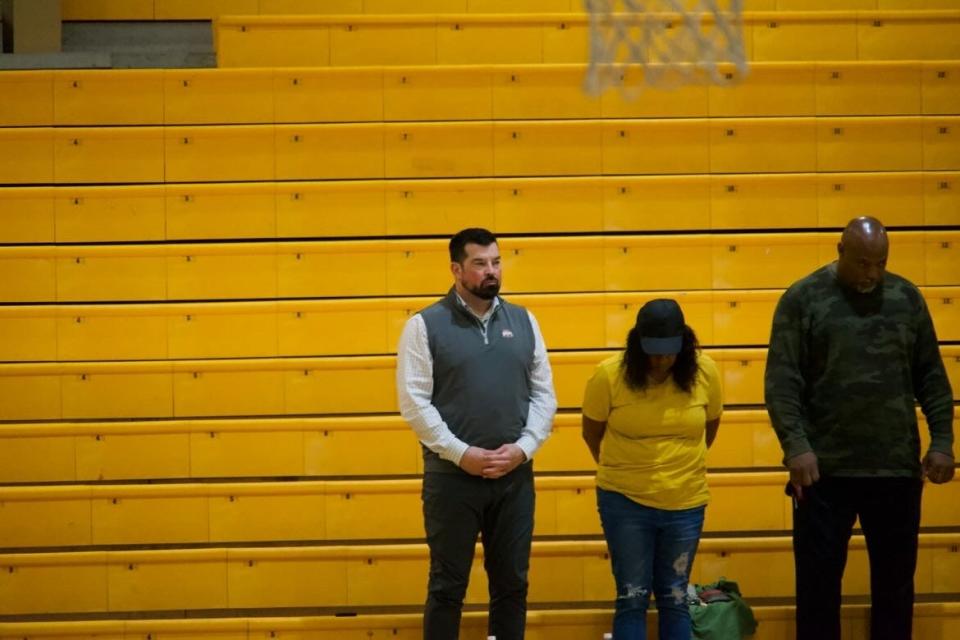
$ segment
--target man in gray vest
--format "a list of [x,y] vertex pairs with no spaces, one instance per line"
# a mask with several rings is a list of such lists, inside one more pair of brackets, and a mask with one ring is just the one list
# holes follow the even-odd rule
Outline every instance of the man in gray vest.
[[469,228],[454,235],[449,245],[454,286],[444,298],[409,319],[399,340],[397,368],[397,385],[400,410],[422,444],[424,453],[423,512],[431,562],[424,619],[424,640],[456,640],[478,533],[482,539],[490,596],[488,632],[499,640],[521,640],[524,636],[529,559],[533,527],[534,497],[532,457],[550,433],[556,402],[544,341],[531,313],[498,297],[501,281],[500,254],[495,236],[485,229]]

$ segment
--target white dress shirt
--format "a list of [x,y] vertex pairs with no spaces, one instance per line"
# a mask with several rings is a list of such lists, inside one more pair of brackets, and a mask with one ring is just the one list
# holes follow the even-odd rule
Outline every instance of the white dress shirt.
[[[419,312],[408,320],[400,337],[396,372],[399,406],[402,417],[410,424],[420,441],[429,449],[444,459],[458,465],[469,445],[453,434],[432,402],[433,384],[433,362],[429,347],[426,324]],[[528,311],[535,339],[533,362],[530,377],[531,393],[527,421],[516,443],[529,461],[550,434],[557,403],[552,381],[552,373],[544,341],[535,317]],[[477,314],[457,295],[458,302],[481,322],[478,328],[486,342],[488,321],[501,302],[497,297],[484,315]]]

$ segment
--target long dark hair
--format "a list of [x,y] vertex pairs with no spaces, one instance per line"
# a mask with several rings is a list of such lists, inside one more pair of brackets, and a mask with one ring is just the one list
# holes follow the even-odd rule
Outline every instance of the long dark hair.
[[[643,390],[647,388],[649,380],[650,360],[648,355],[642,349],[640,331],[635,327],[628,332],[626,348],[621,364],[624,378],[629,388],[635,391]],[[699,350],[699,344],[693,329],[686,324],[683,330],[681,351],[677,354],[677,358],[671,370],[671,376],[679,388],[689,394],[696,383],[698,373],[697,354]]]

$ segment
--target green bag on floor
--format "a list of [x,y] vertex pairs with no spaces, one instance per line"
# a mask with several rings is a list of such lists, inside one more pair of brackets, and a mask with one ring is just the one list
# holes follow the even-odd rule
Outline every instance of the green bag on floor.
[[756,630],[757,624],[751,609],[743,600],[736,582],[721,578],[715,583],[704,585],[696,585],[697,600],[691,600],[689,608],[692,620],[693,637],[699,640],[739,640],[752,636]]

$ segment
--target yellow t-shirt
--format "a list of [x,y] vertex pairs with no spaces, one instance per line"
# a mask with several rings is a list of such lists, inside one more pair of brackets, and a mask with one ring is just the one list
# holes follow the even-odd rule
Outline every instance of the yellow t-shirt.
[[671,378],[661,384],[648,386],[644,391],[633,391],[625,383],[620,366],[623,357],[620,353],[601,362],[586,387],[582,410],[585,416],[597,422],[606,422],[606,429],[601,443],[597,485],[603,489],[618,492],[645,506],[669,510],[687,509],[705,504],[710,500],[706,480],[706,454],[705,425],[707,421],[719,418],[722,412],[722,394],[719,374],[715,362],[705,354],[698,355],[699,374],[691,393],[683,392]]

